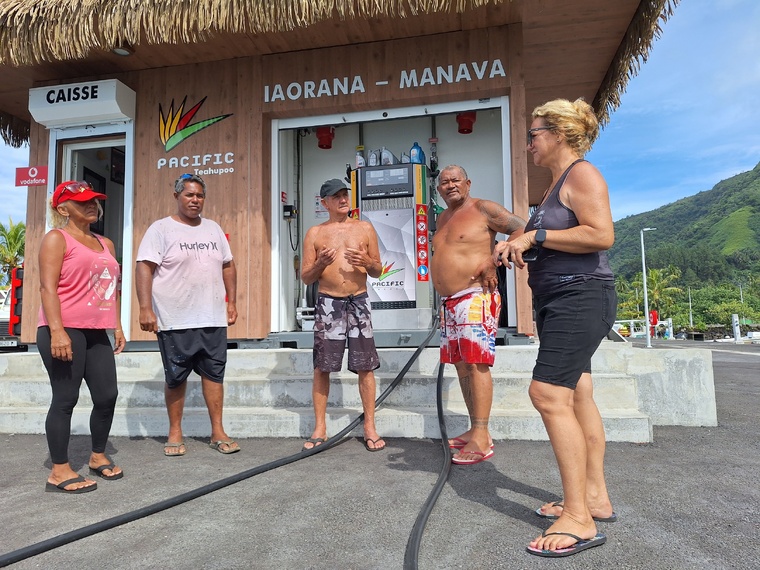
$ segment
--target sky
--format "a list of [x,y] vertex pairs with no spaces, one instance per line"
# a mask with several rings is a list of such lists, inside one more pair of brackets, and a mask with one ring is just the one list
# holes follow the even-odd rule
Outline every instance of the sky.
[[[609,186],[612,211],[615,220],[654,209],[709,189],[722,180],[754,168],[760,161],[760,35],[760,3],[756,0],[682,0],[663,29],[662,36],[654,42],[647,61],[643,63],[637,75],[630,80],[620,106],[613,114],[587,158],[600,169]],[[7,224],[10,216],[14,222],[25,220],[27,189],[15,187],[15,168],[28,165],[28,148],[14,149],[0,142],[0,222]]]

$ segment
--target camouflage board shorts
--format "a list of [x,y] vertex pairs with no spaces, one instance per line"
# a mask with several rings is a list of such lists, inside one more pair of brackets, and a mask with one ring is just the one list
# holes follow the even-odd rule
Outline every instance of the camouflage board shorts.
[[348,369],[353,372],[376,370],[379,366],[379,359],[375,345],[371,321],[371,312],[367,292],[346,297],[335,297],[319,292],[315,308],[313,361],[315,369],[330,372],[340,371],[346,344],[348,340]]

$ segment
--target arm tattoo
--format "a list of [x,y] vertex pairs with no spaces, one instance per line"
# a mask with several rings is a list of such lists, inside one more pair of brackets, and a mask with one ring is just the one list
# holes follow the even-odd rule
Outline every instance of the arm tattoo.
[[513,214],[501,205],[491,201],[483,200],[480,204],[480,210],[486,218],[488,227],[497,232],[509,235],[515,231],[525,227],[526,223],[522,218]]

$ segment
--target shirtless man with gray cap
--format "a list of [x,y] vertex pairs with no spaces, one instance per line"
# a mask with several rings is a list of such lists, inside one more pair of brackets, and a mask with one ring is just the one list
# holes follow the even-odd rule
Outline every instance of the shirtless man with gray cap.
[[375,452],[385,448],[385,442],[376,431],[374,418],[376,385],[373,370],[380,367],[372,330],[370,305],[367,292],[367,275],[379,278],[382,269],[377,236],[371,223],[350,217],[351,206],[347,187],[340,179],[325,181],[320,190],[321,201],[329,216],[328,220],[309,229],[305,237],[301,275],[306,286],[318,281],[318,296],[315,309],[314,348],[313,404],[315,413],[315,428],[310,438],[305,442],[303,449],[308,450],[323,443],[327,439],[326,412],[330,382],[330,372],[340,372],[346,340],[348,345],[348,369],[358,374],[360,395],[364,412],[364,439],[366,450]]

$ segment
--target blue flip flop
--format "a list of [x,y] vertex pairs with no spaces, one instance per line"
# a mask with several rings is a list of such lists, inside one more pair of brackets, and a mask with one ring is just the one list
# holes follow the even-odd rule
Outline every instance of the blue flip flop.
[[591,539],[583,539],[573,534],[564,532],[557,532],[547,533],[543,532],[541,536],[559,535],[570,536],[578,541],[569,547],[553,550],[549,550],[537,549],[530,546],[526,547],[526,551],[531,554],[541,557],[546,557],[550,558],[571,556],[580,552],[606,543],[607,537],[603,534],[599,533]]

